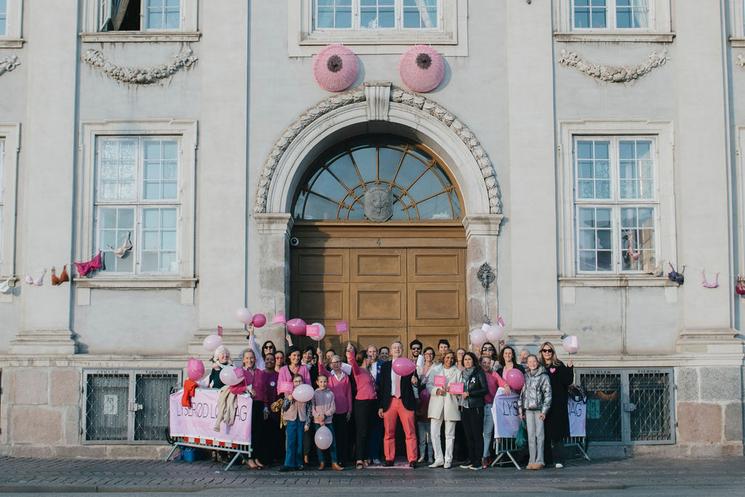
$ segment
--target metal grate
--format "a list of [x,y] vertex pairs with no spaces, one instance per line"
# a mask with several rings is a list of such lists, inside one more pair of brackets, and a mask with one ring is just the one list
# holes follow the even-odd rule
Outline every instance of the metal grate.
[[135,440],[164,440],[168,433],[169,415],[169,405],[168,401],[171,390],[178,382],[178,376],[174,374],[156,375],[151,374],[143,375],[137,374],[135,382],[136,409],[135,418]]
[[654,371],[634,374],[629,374],[630,428],[632,441],[670,441],[672,437],[671,430],[671,387],[670,374],[666,372],[658,372]]
[[99,374],[87,376],[86,401],[86,424],[85,435],[86,440],[127,440],[127,408],[129,397],[129,376],[125,374]]
[[170,390],[180,384],[180,372],[165,370],[150,370],[146,371],[128,370],[98,370],[84,372],[85,415],[83,424],[84,440],[93,442],[97,441],[116,442],[158,442],[167,440],[169,399]]
[[586,426],[587,438],[594,441],[611,442],[622,442],[621,397],[621,374],[608,371],[590,373],[581,373],[581,384],[587,393]]

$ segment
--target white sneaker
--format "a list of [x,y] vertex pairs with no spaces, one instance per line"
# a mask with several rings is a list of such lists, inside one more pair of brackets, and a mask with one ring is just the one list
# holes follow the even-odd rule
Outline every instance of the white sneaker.
[[449,469],[453,466],[452,465],[450,462],[446,462],[443,467],[445,468],[443,469]]
[[431,468],[435,468],[442,467],[444,466],[444,462],[442,460],[438,461],[437,460],[428,466]]
[[425,456],[421,456],[417,461],[419,463],[421,463],[425,461]]
[[468,468],[472,470],[478,471],[483,469],[481,465],[477,466],[472,465]]
[[556,463],[555,466],[556,469],[561,469],[565,466],[564,465],[560,463]]
[[461,464],[463,465],[458,466],[462,469],[471,469],[471,464]]

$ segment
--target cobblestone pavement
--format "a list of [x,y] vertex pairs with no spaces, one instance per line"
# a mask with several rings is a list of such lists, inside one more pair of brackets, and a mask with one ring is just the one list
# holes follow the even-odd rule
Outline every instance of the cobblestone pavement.
[[552,469],[534,472],[505,467],[476,472],[462,469],[444,469],[372,468],[361,471],[350,469],[340,472],[311,470],[287,473],[271,470],[251,471],[240,465],[225,473],[222,465],[204,460],[192,463],[143,460],[19,459],[0,457],[0,492],[41,494],[47,492],[69,492],[73,494],[92,492],[118,492],[135,495],[143,492],[200,493],[208,489],[229,488],[246,490],[235,495],[296,495],[313,491],[315,495],[382,495],[387,494],[432,495],[459,494],[480,495],[507,492],[560,493],[576,493],[582,495],[672,495],[681,496],[688,495],[745,496],[745,458],[693,460],[672,460],[640,458],[586,462],[577,460],[560,470]]

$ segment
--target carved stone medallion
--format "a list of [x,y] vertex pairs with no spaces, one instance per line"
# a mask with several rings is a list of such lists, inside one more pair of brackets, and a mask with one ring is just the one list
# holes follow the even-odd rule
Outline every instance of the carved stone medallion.
[[393,196],[387,185],[381,184],[368,186],[364,198],[364,212],[367,219],[377,222],[383,222],[388,220],[392,215]]

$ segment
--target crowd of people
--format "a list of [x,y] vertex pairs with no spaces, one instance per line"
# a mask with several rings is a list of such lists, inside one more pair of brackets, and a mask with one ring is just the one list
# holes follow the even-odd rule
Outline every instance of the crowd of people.
[[[399,340],[379,349],[372,344],[362,351],[349,343],[343,353],[311,346],[301,349],[293,345],[289,334],[286,354],[268,340],[259,347],[253,328],[249,326],[249,347],[242,352],[241,362],[244,378],[241,384],[252,398],[252,455],[245,462],[253,470],[281,463],[280,471],[291,471],[315,465],[320,471],[327,467],[340,471],[351,465],[361,470],[371,465],[392,466],[396,458],[398,425],[403,429],[398,436],[410,467],[486,469],[495,456],[494,427],[491,410],[496,395],[519,393],[519,414],[527,426],[529,457],[528,469],[540,469],[546,466],[564,467],[563,440],[569,434],[568,389],[573,379],[572,360],[565,364],[557,358],[556,349],[549,341],[540,345],[537,356],[521,349],[519,357],[510,345],[486,342],[479,350],[452,349],[447,339],[440,339],[436,350],[415,340],[410,343],[408,356],[416,365],[416,370],[405,376],[398,375],[391,364],[405,354],[404,346]],[[228,349],[221,345],[214,352],[209,380],[210,388],[223,388],[219,370],[233,365]],[[324,426],[332,432],[333,440],[328,450],[316,449],[313,433]],[[525,382],[520,392],[513,392],[505,378],[512,368],[524,374]],[[312,399],[306,402],[293,398],[292,389],[304,383],[316,390]]]

